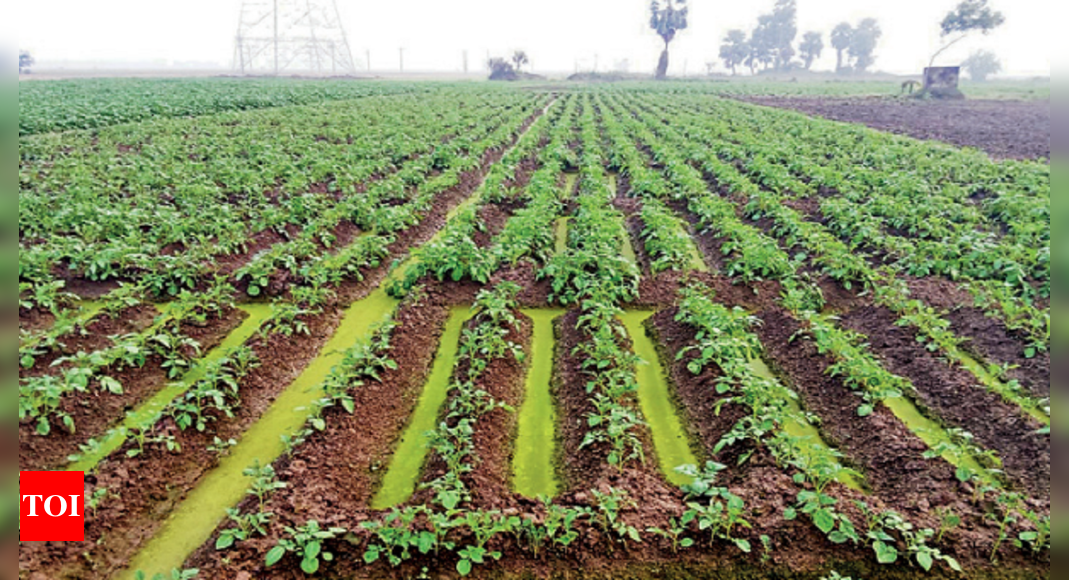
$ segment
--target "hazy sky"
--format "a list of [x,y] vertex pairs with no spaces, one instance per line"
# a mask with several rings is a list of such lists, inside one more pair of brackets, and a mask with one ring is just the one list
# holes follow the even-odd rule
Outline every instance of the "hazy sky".
[[[356,60],[363,62],[365,50],[370,49],[375,69],[397,68],[399,46],[405,47],[406,70],[460,70],[462,50],[471,50],[473,65],[484,60],[488,50],[499,55],[516,47],[529,52],[536,71],[571,71],[579,59],[583,69],[593,68],[596,54],[602,71],[623,59],[630,59],[632,71],[653,69],[659,54],[660,41],[648,27],[648,0],[416,0],[380,2],[337,0]],[[11,34],[20,47],[31,50],[39,61],[198,61],[230,66],[241,0],[35,0],[13,3],[15,18],[4,26],[4,36]],[[877,52],[876,69],[900,73],[918,73],[938,44],[938,22],[959,0],[799,0],[799,33],[814,29],[827,34],[840,21],[876,17],[885,32]],[[993,0],[993,5],[1007,15],[1007,25],[988,37],[978,36],[944,55],[943,64],[957,63],[977,48],[990,48],[1000,56],[1008,75],[1050,75],[1051,65],[1052,0]],[[723,34],[730,28],[752,29],[758,15],[770,10],[775,0],[691,0],[691,26],[674,43],[672,72],[680,73],[686,61],[690,73],[703,70],[706,62],[715,59]],[[829,47],[815,68],[833,68],[835,54]]]

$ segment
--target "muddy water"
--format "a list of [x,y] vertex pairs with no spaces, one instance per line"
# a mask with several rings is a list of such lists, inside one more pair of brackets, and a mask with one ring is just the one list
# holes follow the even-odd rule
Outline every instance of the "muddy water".
[[149,578],[158,573],[168,573],[175,568],[180,568],[187,557],[207,540],[226,515],[226,510],[239,503],[245,495],[251,480],[242,473],[257,461],[263,465],[271,464],[286,450],[281,437],[295,435],[308,420],[313,402],[322,396],[321,384],[334,366],[341,362],[344,352],[370,336],[374,326],[384,321],[398,304],[380,287],[367,297],[353,304],[347,311],[337,331],[318,356],[279,397],[258,422],[245,433],[240,441],[220,463],[218,467],[206,475],[202,481],[175,510],[157,533],[134,558],[128,570],[117,576],[122,580],[133,580],[135,571],[144,570]]
[[108,432],[101,442],[100,446],[67,467],[68,471],[93,471],[100,462],[121,446],[127,440],[130,430],[147,429],[156,423],[160,415],[171,403],[204,377],[209,366],[223,357],[233,349],[241,346],[257,331],[272,312],[271,306],[263,304],[250,304],[237,307],[248,315],[239,327],[233,331],[216,347],[199,360],[194,368],[183,376],[178,382],[171,383],[135,410],[127,414],[121,426]]
[[[786,432],[793,437],[802,438],[812,444],[831,449],[833,448],[824,440],[818,429],[805,419],[788,420],[783,427]],[[759,358],[749,360],[748,366],[753,373],[761,377],[778,382],[779,380],[763,360]],[[848,473],[844,473],[837,478],[838,482],[856,491],[864,491],[864,487],[860,479]],[[787,405],[794,417],[804,417],[803,409],[795,398],[787,398]]]
[[436,428],[449,392],[463,325],[473,316],[470,307],[454,307],[451,311],[434,360],[432,370],[419,401],[392,459],[388,470],[382,481],[380,489],[372,501],[372,508],[378,510],[388,509],[403,503],[412,496],[419,481],[428,452],[429,433]]
[[637,368],[638,394],[642,412],[651,432],[656,454],[662,472],[669,483],[680,486],[692,483],[691,479],[676,472],[677,468],[686,465],[699,465],[698,460],[691,449],[690,442],[676,409],[657,350],[645,331],[644,322],[655,313],[651,311],[631,311],[620,317],[633,343],[635,352],[644,362]]
[[513,453],[513,487],[516,492],[528,498],[554,497],[558,490],[555,462],[557,427],[557,416],[552,391],[552,381],[556,340],[554,334],[553,320],[565,314],[566,310],[526,310],[522,312],[533,321],[533,334],[529,367],[527,373],[524,400],[518,414],[518,432]]

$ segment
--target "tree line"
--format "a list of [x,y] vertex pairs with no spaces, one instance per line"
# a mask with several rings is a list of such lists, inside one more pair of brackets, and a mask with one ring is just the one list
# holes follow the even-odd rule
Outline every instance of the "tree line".
[[[797,23],[798,0],[776,0],[772,11],[759,17],[755,27],[749,33],[741,29],[730,30],[723,39],[719,52],[719,59],[734,76],[742,66],[748,69],[752,75],[761,72],[786,72],[799,69],[809,70],[826,49],[824,34],[818,31],[806,31],[796,47],[799,31]],[[841,22],[831,31],[829,41],[836,54],[836,72],[840,74],[867,73],[876,63],[876,49],[883,32],[876,18],[865,18],[856,23]],[[941,54],[974,32],[986,35],[1004,23],[1004,15],[990,8],[988,0],[962,0],[940,23],[942,44],[932,57],[930,67]],[[689,8],[686,0],[650,0],[650,28],[660,36],[664,44],[656,72],[657,78],[666,78],[668,69],[670,45],[679,33],[688,27]],[[979,80],[999,71],[1001,66],[993,54],[981,50],[962,64]],[[710,73],[717,63],[712,62],[707,64]]]
[[[810,70],[816,60],[822,56],[826,48],[823,33],[816,31],[809,31],[804,34],[796,50],[795,41],[799,32],[797,24],[797,0],[777,0],[771,13],[760,16],[754,29],[749,33],[740,29],[729,30],[720,48],[719,59],[735,75],[740,67],[747,67],[752,75],[761,72],[786,72],[797,69]],[[837,61],[836,72],[843,74],[854,72],[865,73],[875,64],[875,51],[882,32],[877,19],[866,18],[854,25],[848,22],[842,22],[834,28],[830,36],[831,47],[836,51]]]

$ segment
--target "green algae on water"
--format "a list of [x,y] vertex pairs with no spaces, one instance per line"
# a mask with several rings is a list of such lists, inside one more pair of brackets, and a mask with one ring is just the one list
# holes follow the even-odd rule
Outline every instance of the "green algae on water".
[[350,306],[337,330],[318,356],[278,398],[260,419],[243,435],[241,440],[178,506],[155,535],[134,558],[127,570],[116,577],[120,580],[133,580],[135,571],[144,570],[148,578],[157,573],[168,573],[173,569],[180,569],[189,555],[208,540],[229,509],[238,504],[246,494],[251,480],[242,473],[258,461],[263,466],[272,463],[285,452],[284,437],[292,437],[300,431],[313,412],[312,404],[322,396],[322,384],[334,366],[341,362],[346,351],[360,342],[370,339],[374,327],[388,318],[399,302],[388,296],[381,286],[367,297]]
[[472,312],[469,307],[454,307],[451,312],[434,360],[432,370],[416,408],[391,461],[390,466],[372,503],[372,508],[378,510],[394,507],[407,501],[415,491],[416,485],[421,475],[428,451],[429,435],[437,426],[442,408],[448,397],[462,330],[465,323],[470,319]]
[[686,465],[697,465],[698,461],[691,449],[689,439],[676,410],[656,347],[645,332],[644,322],[654,314],[650,312],[631,311],[622,315],[621,319],[631,338],[635,352],[644,362],[636,370],[639,389],[638,394],[642,412],[651,432],[654,446],[662,472],[670,483],[681,486],[692,483],[691,478],[677,473],[676,468]]
[[555,345],[553,320],[567,312],[563,310],[524,310],[523,313],[533,321],[533,332],[530,361],[525,384],[525,397],[518,416],[518,428],[513,457],[513,487],[516,492],[528,498],[553,497],[558,493],[558,486],[554,463],[557,429],[557,418],[552,391],[552,385]]
[[121,426],[108,432],[99,445],[82,455],[68,466],[66,470],[89,472],[95,470],[99,463],[120,447],[128,438],[130,432],[149,428],[154,425],[163,411],[173,402],[204,377],[209,366],[225,356],[232,350],[244,344],[262,325],[272,312],[270,305],[259,304],[250,304],[237,306],[248,315],[241,325],[230,333],[223,342],[198,361],[196,365],[177,382],[171,383],[133,411],[128,413]]
[[[948,432],[937,423],[923,415],[913,402],[901,397],[884,399],[882,403],[914,434],[930,448],[935,448],[944,443],[954,443]],[[941,455],[945,460],[956,468],[964,467],[979,475],[985,482],[990,484],[997,483],[990,475],[988,471],[982,467],[977,459],[971,455],[960,457],[952,453],[948,452]]]
[[[812,444],[822,446],[829,449],[833,448],[823,439],[818,429],[809,422],[803,419],[787,421],[782,428],[791,436],[807,440]],[[761,377],[774,381],[780,382],[764,361],[758,357],[749,361],[748,366],[753,373]],[[864,491],[862,482],[852,474],[844,472],[837,478],[838,482],[853,490]],[[804,416],[800,404],[793,398],[787,398],[787,405],[793,416],[800,418]]]
[[990,372],[987,367],[979,361],[959,349],[951,348],[947,351],[950,356],[977,378],[992,392],[998,395],[1005,401],[1018,407],[1024,412],[1038,421],[1046,427],[1050,427],[1050,416],[1041,409],[1039,402],[1022,395],[1015,391],[1012,387]]
[[565,217],[561,217],[556,220],[555,225],[555,255],[561,255],[566,253],[568,248],[568,223],[571,218]]

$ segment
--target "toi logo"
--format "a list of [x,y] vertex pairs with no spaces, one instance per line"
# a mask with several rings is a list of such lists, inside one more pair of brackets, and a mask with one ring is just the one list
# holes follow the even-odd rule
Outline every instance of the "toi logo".
[[20,541],[44,541],[77,542],[84,541],[84,472],[20,472]]

